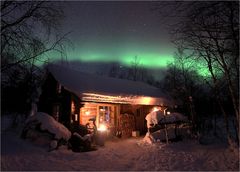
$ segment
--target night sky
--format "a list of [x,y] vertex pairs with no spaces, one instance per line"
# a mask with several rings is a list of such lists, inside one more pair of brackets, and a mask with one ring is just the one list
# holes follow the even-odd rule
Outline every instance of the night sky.
[[63,4],[65,15],[62,25],[62,29],[63,33],[72,32],[67,36],[72,42],[74,46],[73,48],[68,48],[66,53],[68,60],[80,60],[86,62],[119,62],[124,65],[130,65],[136,55],[139,59],[142,66],[150,68],[164,68],[167,64],[173,60],[173,55],[174,51],[173,46],[170,42],[168,32],[166,29],[166,23],[162,22],[157,12],[152,10],[155,2],[85,2],[75,1],[73,2],[60,2]]

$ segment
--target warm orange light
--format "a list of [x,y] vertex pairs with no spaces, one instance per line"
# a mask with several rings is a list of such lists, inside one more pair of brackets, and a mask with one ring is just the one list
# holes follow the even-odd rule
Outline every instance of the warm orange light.
[[131,104],[148,105],[159,105],[163,106],[164,102],[162,101],[165,99],[155,97],[137,96],[130,95],[128,96],[115,96],[107,95],[92,93],[82,93],[83,97],[82,98],[83,101],[100,102],[116,103],[125,104]]
[[101,112],[104,112],[106,110],[104,109],[100,109]]
[[71,112],[74,113],[75,111],[75,105],[73,101],[71,103]]
[[146,105],[151,104],[152,98],[150,97],[142,97],[140,100],[140,104],[145,104]]
[[153,112],[159,111],[161,109],[158,107],[154,107],[152,111]]
[[87,110],[85,113],[85,115],[89,115],[91,113]]
[[100,124],[99,128],[96,130],[101,131],[106,131],[107,129],[106,125],[102,124]]

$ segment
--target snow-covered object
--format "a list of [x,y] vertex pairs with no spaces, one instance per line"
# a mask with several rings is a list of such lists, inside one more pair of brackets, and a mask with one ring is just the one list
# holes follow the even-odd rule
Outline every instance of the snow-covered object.
[[41,128],[42,130],[46,130],[53,134],[55,134],[55,139],[62,139],[66,140],[70,139],[71,135],[71,132],[63,125],[58,122],[51,116],[45,113],[41,112],[38,112],[34,115],[29,117],[26,122],[28,123],[32,121],[36,121],[40,123],[41,124]]
[[152,144],[156,142],[155,138],[150,134],[152,133],[147,132],[143,140],[143,142],[150,144]]
[[171,115],[163,115],[165,114],[161,111],[154,111],[147,114],[148,115],[144,118],[147,120],[147,127],[150,128],[151,128],[151,124],[156,125],[160,122],[165,123],[171,123],[179,121],[187,122],[187,117],[180,113],[175,112],[170,114]]
[[87,134],[82,137],[82,136],[75,132],[74,131],[73,135],[78,137],[79,138],[84,141],[86,140],[91,141],[92,135],[93,134]]
[[155,111],[151,112],[148,114],[147,115],[145,118],[147,121],[147,128],[151,128],[151,124],[157,125],[159,121],[163,118],[164,118],[164,116],[163,112],[159,111]]

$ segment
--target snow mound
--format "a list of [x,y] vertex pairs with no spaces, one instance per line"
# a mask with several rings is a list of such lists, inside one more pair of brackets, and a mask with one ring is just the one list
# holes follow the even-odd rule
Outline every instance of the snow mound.
[[155,143],[156,141],[149,132],[147,132],[143,140],[144,140],[144,142],[151,144]]
[[142,141],[143,142],[138,144],[141,144],[146,145],[146,144],[150,145],[154,144],[157,140],[150,134],[152,133],[147,132],[145,136]]
[[153,134],[152,136],[152,133],[147,132],[144,138],[137,142],[137,145],[144,148],[149,147],[147,148],[152,148],[154,147],[158,149],[162,149],[167,145],[163,143],[162,143],[159,138],[155,138]]
[[45,113],[41,112],[38,112],[34,115],[29,117],[26,122],[28,123],[29,122],[36,121],[40,123],[41,124],[41,128],[42,130],[46,130],[53,134],[55,134],[55,138],[57,139],[61,139],[61,138],[65,140],[69,140],[71,136],[71,132],[63,125],[58,122],[51,116]]

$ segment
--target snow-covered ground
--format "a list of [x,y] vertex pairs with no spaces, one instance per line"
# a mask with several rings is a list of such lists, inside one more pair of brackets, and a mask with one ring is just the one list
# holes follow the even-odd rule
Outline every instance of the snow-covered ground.
[[97,151],[77,153],[75,153],[63,146],[57,150],[49,152],[46,146],[39,146],[27,140],[20,139],[19,134],[20,134],[19,130],[8,130],[1,133],[1,170],[14,171],[12,170],[31,171],[37,170],[42,171],[48,171],[52,170],[59,171],[83,171],[90,170],[101,171],[112,170],[151,171],[164,171],[168,170],[175,171],[181,170],[190,171],[200,170],[203,171],[208,170],[235,171],[239,171],[239,162],[238,155],[232,152],[222,144],[201,145],[195,140],[184,139],[183,141],[168,144],[168,145],[159,142],[152,144],[148,144],[143,141],[143,137],[139,138],[121,139],[115,139],[111,141],[107,141],[104,147],[99,147]]

